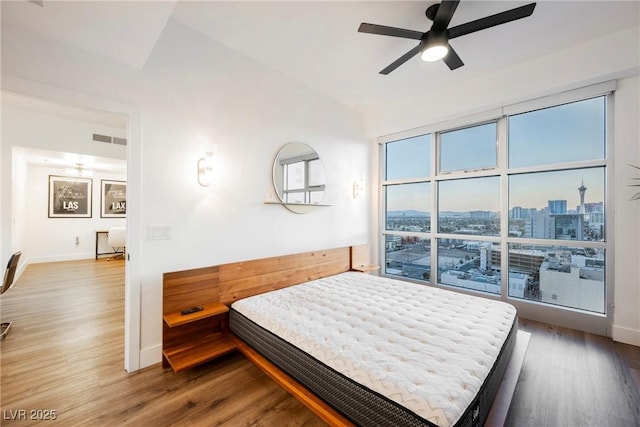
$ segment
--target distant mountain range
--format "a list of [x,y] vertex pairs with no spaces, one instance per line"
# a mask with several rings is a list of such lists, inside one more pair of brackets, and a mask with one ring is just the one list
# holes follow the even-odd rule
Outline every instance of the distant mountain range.
[[[401,210],[397,211],[390,211],[386,213],[388,218],[409,217],[416,218],[423,217],[427,218],[430,217],[430,213],[422,211],[412,210]],[[472,212],[441,211],[440,214],[443,217],[467,217],[471,216]],[[490,214],[498,214],[496,212]],[[483,212],[482,210],[477,212]]]
[[412,210],[403,210],[399,211],[391,211],[387,212],[387,217],[430,217],[430,213],[422,211]]

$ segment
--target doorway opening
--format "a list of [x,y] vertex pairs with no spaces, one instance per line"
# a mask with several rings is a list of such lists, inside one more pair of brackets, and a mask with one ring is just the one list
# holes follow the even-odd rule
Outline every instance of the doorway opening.
[[[10,198],[10,227],[3,227],[10,236],[10,248],[3,248],[3,255],[18,247],[26,255],[19,274],[30,264],[60,261],[103,259],[104,245],[108,244],[98,233],[112,226],[125,227],[127,231],[127,251],[138,243],[131,240],[129,205],[132,190],[129,184],[130,138],[132,117],[127,106],[113,106],[112,102],[104,102],[110,111],[88,108],[88,102],[79,107],[66,104],[61,100],[52,101],[41,97],[2,91],[3,140],[11,146],[10,155],[1,162],[11,171]],[[139,366],[139,322],[133,321],[139,311],[139,298],[130,298],[140,292],[129,287],[130,275],[128,262],[122,262],[122,279],[124,290],[124,366],[127,371],[137,370]],[[70,197],[85,197],[86,209],[80,209],[78,217],[74,217],[74,207],[82,203],[70,203],[51,214],[50,207],[55,196],[51,194],[51,188],[64,189],[65,179],[81,181],[80,191],[71,190]],[[115,188],[124,198],[109,202]],[[91,105],[100,108],[102,103],[92,98]],[[111,141],[104,141],[106,135]],[[132,121],[139,123],[135,116]]]

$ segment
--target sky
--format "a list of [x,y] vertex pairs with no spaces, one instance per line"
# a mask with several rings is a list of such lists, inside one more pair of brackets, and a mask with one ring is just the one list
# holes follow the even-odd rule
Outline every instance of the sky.
[[[579,188],[583,182],[586,188],[585,203],[604,202],[605,172],[604,167],[572,169],[551,172],[519,173],[531,167],[560,165],[570,168],[582,161],[605,159],[605,96],[581,101],[508,117],[508,161],[509,209],[516,206],[541,209],[547,206],[549,200],[567,200],[567,209],[572,210],[579,204]],[[442,133],[440,143],[441,169],[447,171],[497,167],[498,149],[507,149],[498,145],[497,126],[495,122]],[[461,212],[475,210],[498,211],[500,206],[500,176],[479,178],[457,179],[450,181],[440,181],[440,209]],[[433,178],[431,169],[432,135],[428,134],[386,144],[386,179],[390,181],[404,179]],[[389,188],[388,210],[399,210],[410,209],[429,211],[431,185],[427,184],[396,185]]]
[[509,117],[509,167],[522,167],[584,160],[603,159],[605,155],[605,97],[601,97],[583,101],[535,111]]

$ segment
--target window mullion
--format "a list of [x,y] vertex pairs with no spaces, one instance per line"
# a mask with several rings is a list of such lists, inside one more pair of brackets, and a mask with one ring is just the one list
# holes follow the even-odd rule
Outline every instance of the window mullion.
[[[386,165],[387,161],[386,150],[386,144],[379,144],[378,151],[379,164],[378,179],[379,184],[378,193],[378,230],[383,230],[380,234],[380,241],[378,247],[378,259],[382,261],[386,261],[386,238],[385,234],[386,230],[386,215],[387,217],[385,187],[384,183],[386,179]],[[385,273],[384,265],[379,272]]]
[[430,284],[437,284],[437,246],[436,235],[438,231],[438,222],[437,220],[439,207],[438,206],[438,183],[434,178],[438,175],[439,171],[438,148],[439,133],[434,132],[431,136],[431,169],[432,173],[431,188],[431,213],[430,258],[431,271]]
[[[615,170],[612,166],[612,159],[614,159],[614,110],[614,98],[613,94],[607,94],[605,104],[605,114],[606,120],[605,124],[606,132],[605,153],[606,165],[605,206],[612,207],[605,210],[605,219],[604,242],[606,242],[606,247],[605,262],[607,266],[614,266],[614,229],[613,231],[614,219],[613,214],[615,203],[615,193],[613,190],[614,174]],[[614,317],[613,309],[614,307],[614,296],[615,268],[606,268],[605,286],[605,313],[607,320],[607,336],[612,336]]]
[[498,139],[497,143],[498,161],[498,169],[501,177],[500,184],[501,197],[500,198],[500,214],[501,222],[500,227],[501,233],[500,247],[501,255],[500,259],[501,277],[501,299],[505,301],[508,296],[509,282],[508,259],[508,249],[507,238],[509,235],[509,216],[508,183],[508,122],[505,116],[498,121]]

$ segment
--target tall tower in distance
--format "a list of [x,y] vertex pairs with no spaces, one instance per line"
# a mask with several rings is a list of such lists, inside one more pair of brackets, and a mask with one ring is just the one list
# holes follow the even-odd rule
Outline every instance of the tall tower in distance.
[[584,185],[583,180],[581,184],[581,185],[578,189],[578,190],[580,194],[580,201],[579,214],[584,215],[585,213],[585,208],[584,201],[585,193],[587,189]]

